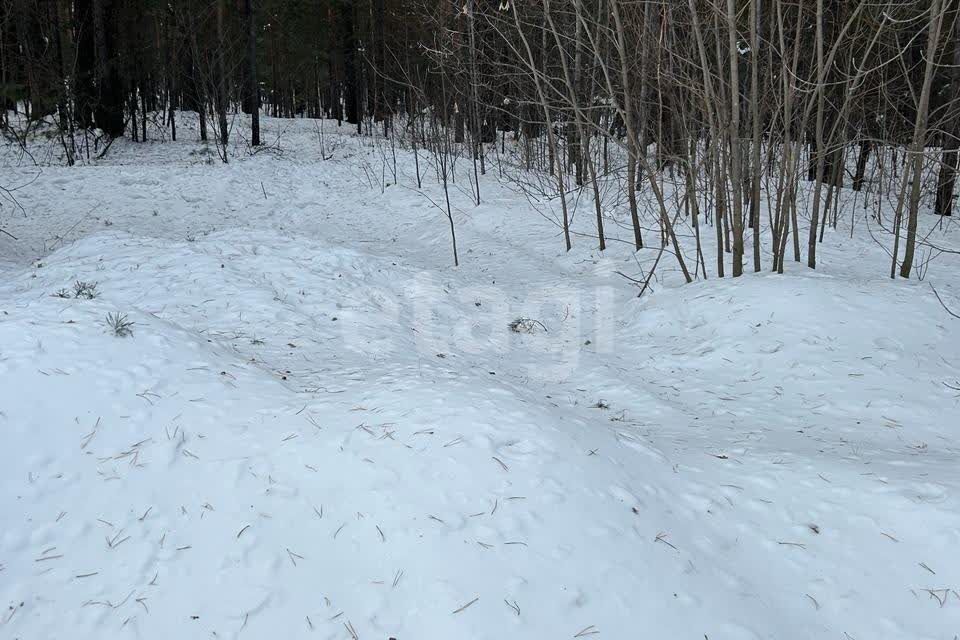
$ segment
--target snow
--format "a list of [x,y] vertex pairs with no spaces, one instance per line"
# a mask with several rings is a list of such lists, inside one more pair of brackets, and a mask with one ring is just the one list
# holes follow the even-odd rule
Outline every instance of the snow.
[[[251,638],[282,637],[435,639],[462,638],[952,639],[960,628],[960,490],[957,382],[960,378],[960,323],[945,313],[927,283],[958,309],[954,255],[935,261],[925,282],[884,279],[886,256],[864,229],[829,231],[818,272],[789,263],[787,276],[764,274],[678,286],[672,263],[642,300],[617,271],[637,273],[627,227],[610,222],[611,249],[601,256],[581,234],[569,255],[544,210],[489,174],[481,183],[483,205],[473,208],[465,180],[453,193],[462,266],[454,270],[440,192],[428,172],[423,193],[413,188],[411,152],[400,151],[398,185],[381,162],[384,150],[368,140],[326,132],[329,161],[321,160],[313,122],[264,119],[265,133],[280,149],[213,164],[194,141],[136,144],[120,140],[105,161],[72,168],[5,166],[12,182],[30,184],[15,192],[27,215],[5,210],[0,270],[0,638]],[[118,311],[134,322],[130,338],[113,336],[104,317]],[[78,281],[98,283],[94,299],[56,297]],[[583,201],[574,231],[589,232],[591,203]],[[538,320],[528,333],[511,332],[507,324],[520,317]],[[957,244],[948,228],[937,241]]]

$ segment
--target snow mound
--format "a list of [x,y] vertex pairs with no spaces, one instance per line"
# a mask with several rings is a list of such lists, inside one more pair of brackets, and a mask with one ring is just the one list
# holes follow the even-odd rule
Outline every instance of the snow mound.
[[[567,319],[558,309],[535,335],[513,336],[495,307],[458,273],[443,274],[295,236],[233,229],[182,242],[100,232],[59,251],[0,285],[0,424],[2,428],[0,513],[0,628],[4,637],[145,638],[197,637],[454,638],[699,638],[943,638],[960,626],[960,579],[956,393],[943,384],[957,377],[958,333],[922,288],[817,276],[748,278],[666,290],[634,304],[629,319],[583,348],[571,366],[556,369],[556,327]],[[98,283],[92,300],[55,296],[78,280]],[[104,318],[119,311],[134,322],[130,338],[114,336]],[[579,331],[602,325],[599,309],[583,308]],[[560,332],[567,347],[584,339]]]

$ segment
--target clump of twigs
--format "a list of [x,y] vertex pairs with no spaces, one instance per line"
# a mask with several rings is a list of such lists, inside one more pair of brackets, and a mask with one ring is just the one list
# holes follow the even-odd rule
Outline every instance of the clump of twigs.
[[533,319],[521,317],[512,321],[508,324],[508,328],[515,333],[531,334],[541,330],[545,332],[547,331],[546,327],[540,321]]
[[86,282],[77,280],[74,285],[74,297],[78,299],[88,299],[88,300],[96,298],[98,294],[97,288],[98,284],[97,282]]
[[134,322],[129,320],[126,314],[117,313],[108,313],[106,317],[106,323],[113,334],[117,337],[132,337]]
[[99,283],[95,282],[85,282],[79,280],[74,283],[72,291],[66,288],[62,288],[55,292],[52,296],[64,299],[74,298],[91,300],[98,297],[99,293],[97,289]]

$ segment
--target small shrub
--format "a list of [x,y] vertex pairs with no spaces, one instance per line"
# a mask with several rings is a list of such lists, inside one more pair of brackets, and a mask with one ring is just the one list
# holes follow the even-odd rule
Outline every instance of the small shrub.
[[53,294],[53,297],[56,297],[66,299],[73,297],[73,295],[70,291],[65,288],[62,288]]
[[508,327],[512,332],[519,333],[532,334],[539,330],[546,332],[546,328],[540,321],[528,318],[521,317],[509,322]]
[[77,281],[74,285],[74,297],[80,299],[95,299],[98,295],[97,287],[98,283],[96,282],[91,282]]
[[106,321],[109,328],[116,337],[132,337],[134,322],[129,320],[126,314],[117,313],[108,313],[106,317]]

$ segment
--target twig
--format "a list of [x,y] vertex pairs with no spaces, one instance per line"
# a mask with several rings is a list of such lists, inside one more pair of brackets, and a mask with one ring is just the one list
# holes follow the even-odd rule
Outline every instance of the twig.
[[[927,592],[931,597],[937,600],[941,608],[945,606],[950,590],[948,589],[923,589],[923,591]],[[943,596],[941,597],[938,592],[943,592]]]
[[54,555],[41,557],[34,560],[34,562],[39,562],[56,559],[62,558],[65,556],[62,554],[57,554],[59,555]]
[[91,432],[86,435],[82,440],[81,445],[81,450],[85,449],[96,434],[101,420],[99,416]]
[[359,640],[359,637],[351,622],[347,621],[344,625],[346,629],[350,635],[353,640]]
[[304,557],[291,551],[289,548],[285,548],[292,563],[295,567],[297,566],[296,559],[304,559]]
[[668,541],[666,540],[667,534],[663,532],[661,532],[656,535],[655,542],[661,542],[674,549],[679,551],[677,547]]
[[803,549],[807,548],[805,544],[801,543],[782,541],[778,541],[777,544],[784,546],[793,546]]
[[457,614],[463,611],[475,603],[479,600],[479,596],[478,596],[466,604],[457,609],[458,610],[453,611],[451,615]]
[[955,318],[960,319],[960,315],[950,310],[944,302],[931,282],[930,286],[940,304],[949,315]]

